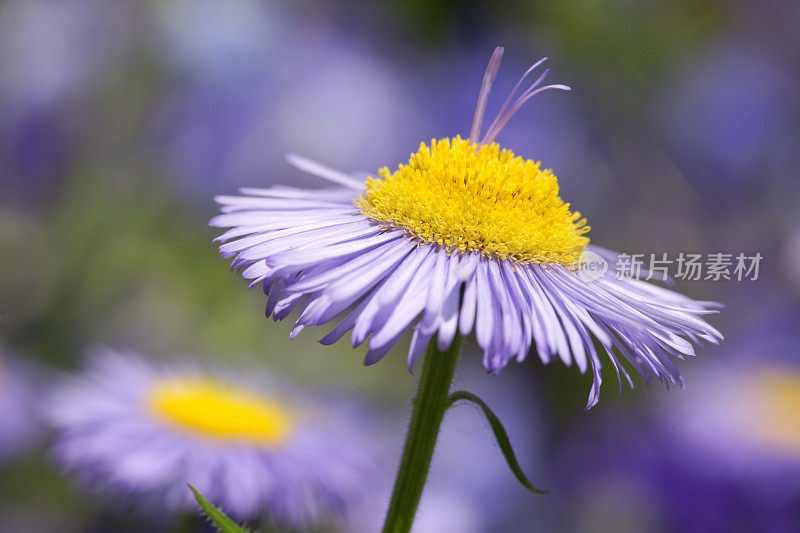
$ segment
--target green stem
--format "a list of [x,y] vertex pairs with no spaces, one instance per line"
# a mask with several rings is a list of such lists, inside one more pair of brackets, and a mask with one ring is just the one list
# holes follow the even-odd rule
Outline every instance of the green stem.
[[442,419],[448,406],[448,393],[456,365],[461,342],[461,338],[457,335],[449,348],[443,352],[438,350],[435,337],[431,340],[426,353],[403,452],[383,530],[384,533],[408,533],[411,528],[427,478]]

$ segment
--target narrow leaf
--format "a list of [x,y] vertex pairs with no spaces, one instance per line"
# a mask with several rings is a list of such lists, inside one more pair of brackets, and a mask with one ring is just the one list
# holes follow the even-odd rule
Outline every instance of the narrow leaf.
[[205,499],[192,485],[188,485],[201,508],[208,518],[214,523],[221,533],[248,533],[248,531],[238,525],[227,516],[220,510]]
[[491,410],[486,403],[477,396],[467,391],[458,391],[451,393],[448,397],[448,409],[456,402],[462,400],[470,401],[479,406],[490,424],[500,448],[510,469],[521,484],[529,490],[535,493],[542,494],[547,494],[547,491],[539,489],[532,485],[523,472],[517,460],[505,429],[498,418]]

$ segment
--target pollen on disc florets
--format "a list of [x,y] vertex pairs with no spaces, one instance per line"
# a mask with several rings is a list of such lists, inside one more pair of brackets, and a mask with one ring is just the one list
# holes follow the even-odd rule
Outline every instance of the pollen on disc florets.
[[479,146],[457,136],[452,139],[432,140],[430,148],[423,142],[406,165],[401,165],[394,173],[385,167],[379,170],[380,179],[368,177],[365,191],[356,201],[356,205],[369,219],[388,226],[405,230],[409,235],[423,242],[445,246],[452,251],[471,252],[528,263],[575,265],[583,248],[590,240],[584,235],[591,229],[579,212],[571,212],[568,204],[561,200],[556,176],[549,170],[541,170],[539,162],[524,159],[494,143]]

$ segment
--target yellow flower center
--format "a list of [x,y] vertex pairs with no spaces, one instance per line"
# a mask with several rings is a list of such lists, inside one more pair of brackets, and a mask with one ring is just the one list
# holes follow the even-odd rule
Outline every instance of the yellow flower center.
[[259,396],[207,378],[183,378],[156,383],[149,392],[148,403],[151,411],[161,420],[182,430],[213,439],[262,445],[275,446],[284,442],[292,428],[291,415],[283,406]]
[[390,227],[403,229],[410,236],[426,243],[444,245],[451,251],[476,252],[489,256],[529,263],[575,265],[583,248],[590,241],[585,235],[590,229],[579,213],[570,211],[569,204],[561,200],[556,176],[549,170],[541,170],[540,163],[518,157],[494,143],[479,147],[459,137],[452,139],[432,140],[430,148],[422,142],[419,151],[411,155],[408,165],[402,165],[393,173],[386,167],[379,170],[380,179],[369,177],[364,194],[356,200],[356,205],[369,219]]
[[755,431],[751,431],[751,437],[761,444],[776,450],[796,454],[800,453],[800,373],[790,370],[786,371],[775,369],[761,370],[755,377],[755,389],[761,405],[752,415],[759,418],[752,420]]

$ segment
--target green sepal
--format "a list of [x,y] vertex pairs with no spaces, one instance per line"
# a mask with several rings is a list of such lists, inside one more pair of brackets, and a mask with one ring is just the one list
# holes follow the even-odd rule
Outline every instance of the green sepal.
[[548,492],[537,488],[530,482],[523,472],[518,462],[505,429],[497,416],[491,410],[485,402],[476,395],[466,391],[457,391],[452,393],[448,397],[447,409],[449,409],[456,402],[462,400],[473,402],[480,408],[487,419],[492,429],[498,444],[504,456],[509,467],[519,482],[526,488],[532,492],[539,494],[547,494]]
[[192,485],[187,485],[193,493],[196,500],[202,510],[211,522],[218,528],[221,533],[250,533],[248,530],[240,526],[233,521],[223,512],[205,499]]

